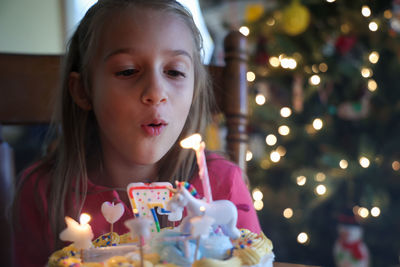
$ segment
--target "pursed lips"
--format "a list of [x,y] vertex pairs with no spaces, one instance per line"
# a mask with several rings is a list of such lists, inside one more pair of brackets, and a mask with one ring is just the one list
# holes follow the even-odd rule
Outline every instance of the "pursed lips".
[[154,120],[150,121],[152,122],[142,124],[141,127],[145,132],[147,134],[150,136],[160,136],[163,131],[168,124],[164,120],[156,119]]

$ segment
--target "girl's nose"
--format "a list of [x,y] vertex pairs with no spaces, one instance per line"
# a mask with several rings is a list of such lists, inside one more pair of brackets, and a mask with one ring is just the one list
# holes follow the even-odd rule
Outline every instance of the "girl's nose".
[[144,104],[149,105],[157,105],[163,103],[167,101],[167,96],[165,88],[165,85],[163,84],[161,75],[154,73],[148,75],[147,79],[145,79],[144,84],[144,89],[141,96],[141,100]]

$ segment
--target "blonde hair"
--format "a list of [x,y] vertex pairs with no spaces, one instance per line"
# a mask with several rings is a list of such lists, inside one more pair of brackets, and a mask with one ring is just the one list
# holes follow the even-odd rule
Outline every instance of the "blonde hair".
[[[100,0],[89,9],[71,38],[64,61],[60,93],[58,97],[53,125],[58,134],[58,141],[54,152],[47,156],[35,170],[45,168],[50,175],[47,201],[49,209],[47,214],[55,240],[56,247],[60,246],[57,234],[64,228],[64,218],[66,214],[77,217],[81,210],[86,197],[88,176],[87,172],[89,160],[100,164],[96,167],[101,168],[101,159],[100,142],[97,123],[93,111],[82,110],[73,100],[68,89],[69,73],[74,72],[79,72],[85,89],[90,88],[90,64],[94,56],[100,33],[106,16],[116,11],[127,8],[145,8],[173,14],[182,20],[192,32],[195,47],[193,56],[194,62],[194,94],[188,117],[178,140],[194,132],[204,133],[204,129],[210,118],[210,111],[214,106],[213,94],[210,88],[208,74],[202,63],[202,39],[190,13],[180,4],[174,0]],[[159,163],[159,178],[164,181],[187,180],[192,176],[195,165],[195,156],[191,150],[180,149],[177,141]],[[66,201],[70,194],[74,195],[74,199]]]

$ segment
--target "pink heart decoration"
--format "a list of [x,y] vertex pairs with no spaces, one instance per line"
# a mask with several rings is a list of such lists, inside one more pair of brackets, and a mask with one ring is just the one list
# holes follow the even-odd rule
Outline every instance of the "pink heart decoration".
[[107,201],[108,202],[104,202],[101,207],[101,211],[107,222],[111,223],[112,224],[119,220],[123,214],[124,212],[124,207],[122,203],[115,204]]

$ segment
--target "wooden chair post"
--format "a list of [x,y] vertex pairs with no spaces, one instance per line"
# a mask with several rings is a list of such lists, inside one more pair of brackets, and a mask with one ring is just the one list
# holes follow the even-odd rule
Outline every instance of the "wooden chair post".
[[227,127],[228,131],[227,136],[227,151],[232,160],[238,164],[242,169],[245,174],[246,170],[246,163],[245,159],[246,155],[248,136],[247,132],[248,114],[248,100],[247,77],[246,79],[247,69],[246,38],[238,31],[231,31],[225,39],[224,43],[225,57],[225,61],[226,65],[223,72],[223,78],[224,82],[223,86],[223,90],[227,92],[222,103],[225,114]]

